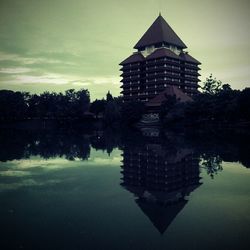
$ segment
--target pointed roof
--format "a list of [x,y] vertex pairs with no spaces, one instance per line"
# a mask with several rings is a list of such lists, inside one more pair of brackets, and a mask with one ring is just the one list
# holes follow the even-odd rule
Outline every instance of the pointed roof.
[[201,63],[193,57],[191,56],[187,53],[181,53],[180,56],[180,58],[184,60],[185,61],[193,63],[200,65]]
[[174,45],[180,48],[187,48],[187,47],[184,43],[173,30],[161,15],[159,15],[152,25],[149,28],[146,32],[137,43],[134,47],[136,49],[150,45],[156,44],[158,43],[165,42],[169,44]]
[[147,202],[141,199],[137,199],[136,202],[145,215],[146,215],[158,231],[162,234],[163,234],[178,214],[184,207],[188,201],[184,200],[183,200],[175,204],[174,204],[167,206],[162,206],[156,203]]
[[181,90],[175,86],[170,85],[172,86],[167,86],[164,91],[160,92],[158,95],[153,98],[147,103],[146,102],[146,106],[159,106],[165,101],[168,99],[168,96],[176,96],[176,99],[180,102],[184,102],[193,101],[193,99],[187,95]]
[[166,57],[174,58],[176,59],[180,59],[178,55],[177,55],[173,52],[170,50],[166,48],[158,48],[160,49],[156,49],[152,54],[148,55],[146,59],[149,60],[157,58]]
[[123,65],[136,62],[140,62],[144,60],[144,58],[142,54],[140,53],[135,53],[133,54],[120,63],[120,65]]

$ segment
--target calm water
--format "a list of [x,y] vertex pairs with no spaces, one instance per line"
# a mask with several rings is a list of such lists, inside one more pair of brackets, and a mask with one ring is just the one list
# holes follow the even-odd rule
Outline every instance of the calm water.
[[126,249],[249,249],[250,239],[250,160],[248,139],[213,136],[200,136],[166,133],[160,133],[156,130],[133,131],[119,134],[109,131],[90,132],[68,131],[5,131],[0,132],[1,151],[0,156],[0,249],[7,249]]

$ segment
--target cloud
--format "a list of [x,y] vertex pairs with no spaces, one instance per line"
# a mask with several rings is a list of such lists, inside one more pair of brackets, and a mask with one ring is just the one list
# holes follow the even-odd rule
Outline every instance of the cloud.
[[61,180],[56,179],[46,180],[42,180],[26,179],[22,179],[17,182],[7,183],[0,183],[0,192],[4,192],[8,190],[14,190],[25,187],[43,186],[47,186],[57,184],[61,182]]
[[48,74],[44,75],[37,76],[29,75],[21,75],[13,76],[12,80],[6,81],[4,81],[8,84],[36,84],[40,83],[40,84],[44,83],[51,84],[59,85],[64,84],[68,84],[68,82],[69,82],[67,78],[61,75],[57,74]]
[[8,61],[19,62],[25,65],[39,64],[43,63],[50,64],[58,64],[71,65],[75,65],[75,63],[70,61],[61,59],[57,59],[42,57],[36,57],[36,55],[30,56],[24,56],[16,54],[8,53],[1,51],[0,52],[0,62],[3,63],[4,61]]
[[32,174],[28,171],[12,170],[8,170],[6,171],[2,171],[0,172],[0,176],[16,177],[21,177],[30,175]]
[[76,80],[69,82],[74,86],[86,86],[90,85],[90,82],[82,80]]
[[[121,151],[118,149],[113,150],[112,154],[110,155],[99,150],[92,149],[89,159],[84,161],[78,158],[75,159],[75,161],[70,161],[65,158],[52,158],[46,159],[37,156],[33,156],[28,159],[16,160],[8,161],[4,163],[4,168],[0,168],[0,177],[3,177],[5,181],[0,184],[0,192],[3,192],[7,190],[13,190],[25,187],[47,186],[56,184],[68,181],[75,181],[77,175],[74,174],[77,172],[71,172],[71,170],[80,169],[82,173],[84,169],[83,167],[89,168],[100,167],[115,167],[120,166],[121,158]],[[65,169],[68,172],[64,172]]]
[[26,73],[31,71],[31,69],[22,67],[17,67],[15,68],[0,68],[0,73],[9,74],[15,74]]
[[97,85],[114,84],[120,84],[120,78],[115,76],[106,76],[100,77],[102,76],[98,76],[96,77],[83,77],[83,80],[75,80],[71,82],[74,85],[79,86],[83,86],[92,84]]
[[[21,84],[19,85],[28,84],[42,84],[63,85],[67,84],[72,86],[84,86],[95,85],[116,84],[120,84],[120,78],[118,77],[113,76],[101,77],[82,77],[66,74],[58,74],[52,73],[36,75],[28,75],[26,74],[18,75],[18,69],[17,67],[16,74],[11,76],[11,79],[10,79],[4,82],[7,84]],[[4,71],[15,71],[14,67],[13,69],[9,69]],[[25,68],[19,68],[19,72],[22,69],[27,69]],[[4,73],[1,70],[0,71],[0,73]]]

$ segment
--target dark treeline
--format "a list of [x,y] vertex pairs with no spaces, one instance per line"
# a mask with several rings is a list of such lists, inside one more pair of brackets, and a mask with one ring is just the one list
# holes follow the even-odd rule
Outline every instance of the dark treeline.
[[[132,101],[128,103],[123,103],[122,97],[114,97],[108,92],[105,99],[96,100],[90,103],[90,95],[88,90],[83,89],[78,91],[71,89],[64,93],[46,92],[39,95],[25,92],[16,92],[8,90],[0,90],[0,121],[15,121],[35,119],[48,120],[73,120],[77,119],[86,120],[101,120],[103,124],[112,127],[120,127],[121,125],[131,125],[137,123],[141,118],[146,109],[143,103],[136,101]],[[178,102],[175,96],[168,96],[166,101],[160,106],[160,117],[161,125],[166,127],[180,125],[206,125],[213,124],[225,126],[238,125],[250,125],[250,87],[243,90],[233,90],[229,84],[223,84],[211,75],[209,76],[203,84],[201,88],[202,92],[193,97],[193,101],[185,103]]]
[[179,103],[175,98],[171,98],[162,105],[160,114],[163,125],[167,125],[176,124],[176,123],[190,125],[207,125],[211,124],[224,125],[232,125],[236,124],[249,125],[250,121],[250,88],[246,88],[242,90],[233,90],[229,84],[223,84],[211,75],[206,80],[201,88],[202,92],[195,96],[193,102],[183,103]]
[[150,137],[143,135],[141,131],[137,130],[125,130],[119,131],[108,129],[101,131],[90,130],[86,132],[81,130],[13,130],[5,129],[0,131],[0,143],[1,147],[0,156],[0,161],[7,161],[28,158],[32,156],[40,156],[46,159],[57,157],[64,157],[69,160],[81,159],[86,161],[89,157],[91,147],[97,150],[105,151],[109,154],[116,148],[122,150],[125,148],[135,151],[147,145],[152,145],[162,147],[168,156],[175,156],[183,149],[188,149],[192,151],[193,157],[202,159],[201,166],[207,169],[208,173],[213,176],[215,172],[220,171],[222,161],[235,162],[241,162],[245,167],[250,167],[250,161],[249,152],[250,148],[249,137],[245,136],[235,136],[227,134],[217,133],[220,136],[213,136],[207,133],[198,134],[193,131],[189,131],[182,134],[169,131],[161,131],[158,137]]
[[88,90],[83,89],[78,91],[73,90],[75,89],[66,90],[64,94],[60,93],[51,92],[45,92],[39,95],[35,94],[31,94],[27,92],[15,92],[8,90],[0,90],[0,120],[18,120],[39,118],[42,119],[51,119],[58,118],[56,119],[71,118],[81,118],[88,109],[89,108],[90,98]]
[[78,91],[73,89],[65,90],[65,93],[45,92],[41,94],[31,94],[27,92],[16,92],[8,90],[0,90],[0,121],[16,121],[40,119],[41,120],[74,120],[78,119],[88,121],[95,119],[101,119],[104,124],[111,126],[119,126],[121,123],[126,124],[131,124],[137,122],[140,118],[144,110],[143,103],[133,102],[125,104],[122,101],[122,97],[114,97],[108,92],[105,99],[97,100],[90,103],[90,95],[88,90],[82,89]]

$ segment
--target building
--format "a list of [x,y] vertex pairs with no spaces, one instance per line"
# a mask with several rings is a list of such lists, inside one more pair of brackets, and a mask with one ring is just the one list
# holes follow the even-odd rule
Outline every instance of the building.
[[138,205],[143,212],[162,235],[177,215],[184,207],[188,201],[187,196],[201,185],[200,179],[199,159],[195,154],[192,148],[184,146],[180,140],[176,137],[164,140],[164,144],[160,141],[160,137],[148,137],[143,143],[139,143],[142,139],[132,145],[125,145],[123,149],[122,171],[121,184],[125,189],[134,194],[136,204]]
[[198,78],[200,68],[197,66],[201,63],[187,53],[185,50],[187,47],[160,14],[158,17],[134,47],[137,51],[120,63],[121,67],[122,75],[122,92],[125,102],[134,100],[146,103],[165,91],[167,87],[171,87],[176,92],[182,92],[191,97],[197,93],[199,79]]

